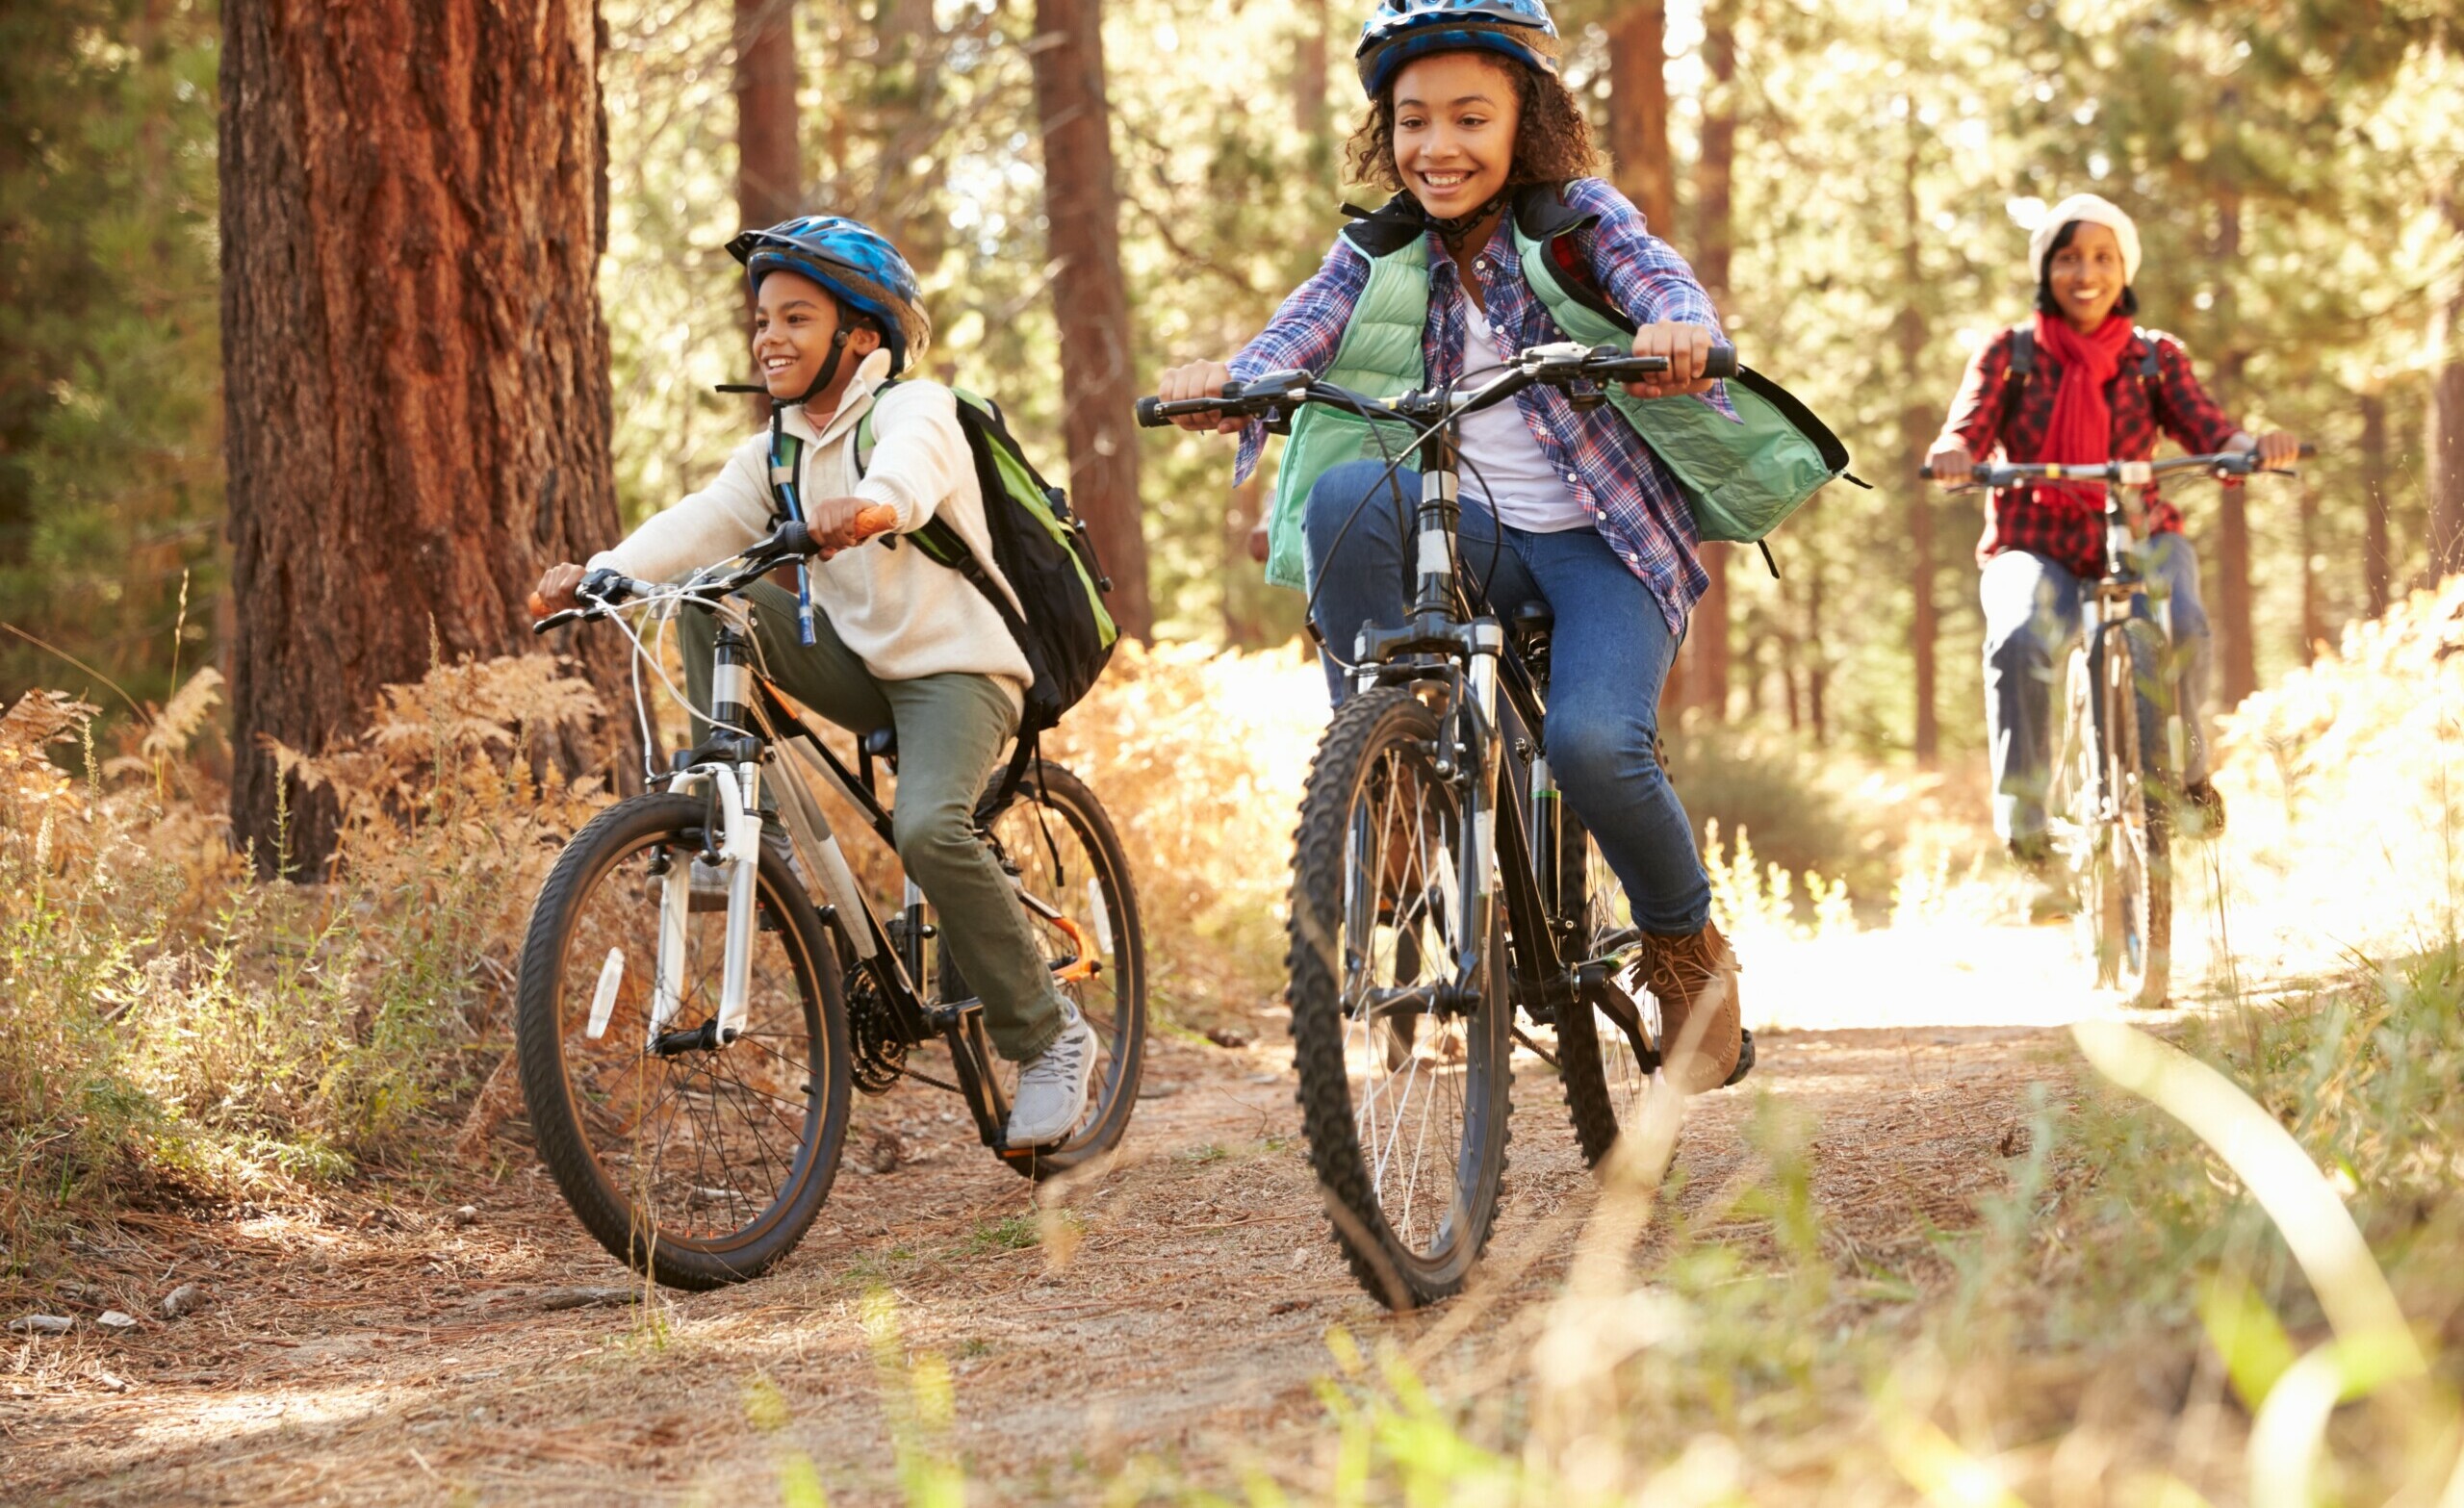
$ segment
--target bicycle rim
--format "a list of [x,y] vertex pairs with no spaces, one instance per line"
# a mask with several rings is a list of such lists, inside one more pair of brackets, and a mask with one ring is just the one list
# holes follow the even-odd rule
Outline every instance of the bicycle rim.
[[1460,816],[1455,790],[1434,773],[1435,716],[1403,692],[1391,689],[1355,698],[1343,708],[1322,748],[1304,805],[1293,902],[1293,1026],[1306,1129],[1340,1242],[1364,1287],[1397,1308],[1454,1291],[1485,1244],[1502,1182],[1508,1061],[1502,966],[1502,928],[1493,922],[1482,940],[1475,1004],[1451,999],[1467,914],[1459,885]]
[[659,988],[663,904],[670,876],[689,876],[706,810],[700,798],[654,794],[613,807],[577,836],[544,891],[525,950],[520,1025],[525,1088],[542,1151],[578,1215],[610,1252],[669,1284],[702,1288],[757,1274],[794,1246],[825,1197],[834,1175],[846,1116],[847,1067],[834,960],[817,920],[781,856],[765,851],[757,878],[755,929],[743,1034],[726,1046],[676,1048],[676,1034],[690,1034],[717,1017],[724,955],[725,907],[684,912],[672,991]]
[[[1118,1143],[1134,1109],[1145,1044],[1145,977],[1142,921],[1128,864],[1107,816],[1085,782],[1058,765],[1040,762],[1024,780],[1016,797],[990,824],[987,832],[1002,863],[1015,872],[1028,906],[1033,933],[1065,995],[1076,1005],[1096,1035],[1099,1048],[1086,1112],[1067,1137],[1013,1163],[1020,1172],[1042,1178],[1074,1167]],[[1005,1103],[1013,1103],[1020,1065],[996,1059],[995,1070]]]

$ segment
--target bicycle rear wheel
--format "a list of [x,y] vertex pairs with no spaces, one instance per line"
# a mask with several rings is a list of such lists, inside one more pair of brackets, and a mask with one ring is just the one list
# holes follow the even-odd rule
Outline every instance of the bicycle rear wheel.
[[[534,907],[521,960],[516,1028],[523,1090],[539,1152],[582,1225],[612,1254],[664,1285],[700,1291],[758,1276],[792,1249],[809,1226],[834,1180],[849,1112],[849,1061],[836,962],[822,922],[780,853],[765,842],[758,864],[747,1014],[741,1035],[724,1046],[714,1040],[724,958],[725,907],[664,908],[670,884],[687,885],[708,809],[701,797],[652,792],[613,805],[585,827],[561,855]],[[681,928],[672,990],[657,988],[663,914]]]
[[[1002,864],[1016,875],[1031,916],[1031,926],[1065,994],[1074,1002],[1096,1035],[1099,1046],[1087,1112],[1065,1138],[1030,1156],[1005,1159],[1019,1173],[1039,1180],[1070,1170],[1111,1150],[1123,1137],[1137,1100],[1146,1036],[1146,985],[1141,915],[1128,861],[1106,813],[1090,787],[1065,767],[1039,759],[1026,774],[1014,800],[991,821],[987,833]],[[1020,1065],[994,1059],[1004,1103],[1013,1103]]]
[[1464,833],[1459,797],[1435,767],[1439,719],[1405,689],[1388,687],[1356,695],[1339,709],[1314,761],[1302,806],[1290,904],[1289,999],[1305,1134],[1338,1244],[1362,1287],[1394,1309],[1409,1308],[1457,1292],[1489,1239],[1502,1191],[1509,1112],[1511,1019],[1502,927],[1492,918],[1466,990],[1456,991],[1466,909],[1459,878]]
[[1637,933],[1623,887],[1590,837],[1568,814],[1561,815],[1560,894],[1582,898],[1582,960],[1604,964],[1607,977],[1604,987],[1620,992],[1635,1010],[1645,1042],[1641,1052],[1617,1017],[1579,995],[1560,1007],[1555,1035],[1568,1112],[1586,1165],[1599,1166],[1624,1132],[1641,1123],[1653,1095],[1675,1092],[1655,1075],[1659,1038],[1659,1006],[1641,981]]

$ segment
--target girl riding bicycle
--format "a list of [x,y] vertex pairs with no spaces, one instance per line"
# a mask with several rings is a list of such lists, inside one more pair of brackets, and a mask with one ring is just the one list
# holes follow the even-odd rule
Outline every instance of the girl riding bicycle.
[[[890,243],[860,222],[810,216],[738,237],[730,249],[744,263],[757,301],[752,353],[802,460],[796,486],[812,537],[825,548],[810,571],[814,644],[802,644],[796,596],[766,582],[748,589],[757,648],[772,681],[833,722],[861,734],[894,728],[900,754],[894,819],[898,855],[939,915],[942,945],[982,999],[995,1050],[1022,1067],[1006,1135],[1014,1146],[1037,1145],[1060,1137],[1082,1119],[1097,1054],[1093,1031],[1055,984],[1011,882],[975,825],[976,805],[998,754],[1016,729],[1032,669],[996,609],[969,581],[918,548],[860,548],[859,513],[886,504],[897,518],[891,538],[946,519],[1014,606],[1017,595],[995,566],[980,485],[951,389],[918,378],[890,383],[930,339],[913,271]],[[552,567],[538,587],[549,610],[570,607],[588,571],[663,582],[735,554],[769,531],[775,506],[768,435],[741,444],[712,486],[688,496],[583,566]],[[714,619],[692,611],[681,620],[689,697],[697,712],[708,713]],[[855,454],[858,425],[869,414],[874,445],[860,471]]]
[[[2150,459],[2160,430],[2192,451],[2254,451],[2271,468],[2294,459],[2300,447],[2289,432],[2253,437],[2224,413],[2201,387],[2178,338],[2133,325],[2142,245],[2132,218],[2099,195],[2079,193],[2056,206],[2031,236],[2029,257],[2037,290],[2034,319],[1994,335],[1974,356],[1927,463],[1937,482],[1966,482],[1976,460],[1999,450],[2009,461],[2082,463]],[[2036,882],[2030,915],[2043,921],[2066,915],[2073,903],[2054,862],[2044,803],[2050,780],[2054,670],[2082,623],[2082,584],[2104,574],[2104,488],[2099,484],[2034,483],[1993,492],[1978,551],[1986,632],[1984,670],[1997,833]],[[2154,596],[2169,596],[2173,648],[2183,667],[2177,690],[2189,737],[2182,793],[2210,836],[2222,829],[2223,806],[2210,780],[2202,719],[2213,644],[2200,596],[2197,560],[2177,510],[2148,486],[2138,567]]]
[[[1346,229],[1315,276],[1289,296],[1268,326],[1228,362],[1196,362],[1162,373],[1158,396],[1167,402],[1221,395],[1225,382],[1294,368],[1342,383],[1362,372],[1424,387],[1483,378],[1520,348],[1566,340],[1527,275],[1517,230],[1637,328],[1632,351],[1669,361],[1667,376],[1629,387],[1636,396],[1723,405],[1716,384],[1703,377],[1719,319],[1684,260],[1649,231],[1637,209],[1603,180],[1581,110],[1556,73],[1556,33],[1543,0],[1383,0],[1363,28],[1357,58],[1370,107],[1348,150],[1352,176],[1395,192],[1387,207]],[[1737,1066],[1741,1042],[1735,956],[1709,917],[1709,889],[1687,819],[1656,758],[1657,700],[1691,609],[1707,585],[1691,512],[1669,470],[1611,406],[1579,410],[1555,387],[1538,386],[1462,422],[1462,560],[1498,616],[1536,603],[1553,612],[1553,677],[1543,741],[1562,790],[1622,882],[1647,944],[1647,984],[1661,1005],[1664,1040],[1699,1046],[1672,1077],[1690,1092],[1723,1086]],[[1329,650],[1347,654],[1362,625],[1399,626],[1410,582],[1403,538],[1419,478],[1358,447],[1337,454],[1296,437],[1285,455],[1270,528],[1269,579],[1311,590],[1313,621]],[[1175,421],[1188,429],[1241,432],[1238,476],[1256,468],[1264,425],[1200,415]],[[1328,664],[1333,697],[1348,695],[1340,665]]]

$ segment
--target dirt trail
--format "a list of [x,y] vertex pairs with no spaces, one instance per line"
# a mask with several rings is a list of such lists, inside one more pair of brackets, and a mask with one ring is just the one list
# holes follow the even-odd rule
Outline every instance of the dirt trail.
[[[1083,1501],[1097,1476],[1140,1452],[1199,1463],[1319,1449],[1313,1378],[1326,1372],[1329,1324],[1412,1345],[1449,1314],[1390,1316],[1356,1291],[1328,1242],[1304,1160],[1282,1026],[1262,1018],[1260,1043],[1241,1050],[1160,1040],[1120,1163],[1066,1196],[1071,1216],[1041,1245],[1031,1189],[976,1147],[947,1096],[911,1086],[859,1107],[859,1129],[896,1131],[910,1161],[880,1176],[848,1169],[802,1249],[770,1279],[720,1293],[652,1296],[583,1236],[522,1148],[500,1138],[494,1174],[459,1168],[433,1182],[384,1181],[323,1205],[218,1222],[141,1214],[89,1261],[109,1304],[145,1316],[134,1333],[13,1341],[0,1373],[0,1478],[38,1502],[774,1502],[782,1462],[808,1457],[837,1504],[901,1500],[862,1308],[868,1291],[891,1291],[908,1344],[945,1357],[955,1381],[958,1448],[991,1501]],[[1749,1015],[1766,1030],[1754,1087],[1818,1115],[1814,1187],[1835,1240],[1884,1262],[1921,1249],[1929,1230],[1965,1222],[1977,1194],[1999,1188],[2033,1082],[2064,1075],[2061,1022],[2095,1010],[2055,933],[1971,929],[1929,942],[1887,933],[1765,951],[1747,974]],[[1504,1360],[1532,1333],[1594,1196],[1547,1065],[1528,1059],[1518,1073],[1507,1200],[1489,1265],[1495,1302],[1422,1364],[1440,1383]],[[1690,1198],[1705,1198],[1743,1163],[1740,1133],[1754,1098],[1732,1092],[1697,1102],[1678,1158]],[[212,1307],[180,1320],[159,1318],[159,1296],[186,1280],[209,1291]],[[591,1287],[635,1290],[610,1306],[551,1309]]]

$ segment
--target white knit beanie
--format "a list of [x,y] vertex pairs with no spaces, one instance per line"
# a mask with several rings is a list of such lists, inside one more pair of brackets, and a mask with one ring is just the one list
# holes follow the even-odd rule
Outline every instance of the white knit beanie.
[[2030,282],[2042,280],[2047,251],[2065,225],[2076,221],[2103,225],[2114,233],[2124,260],[2125,285],[2134,282],[2142,261],[2142,246],[2135,223],[2123,210],[2099,195],[2085,193],[2071,195],[2051,209],[2029,238]]

